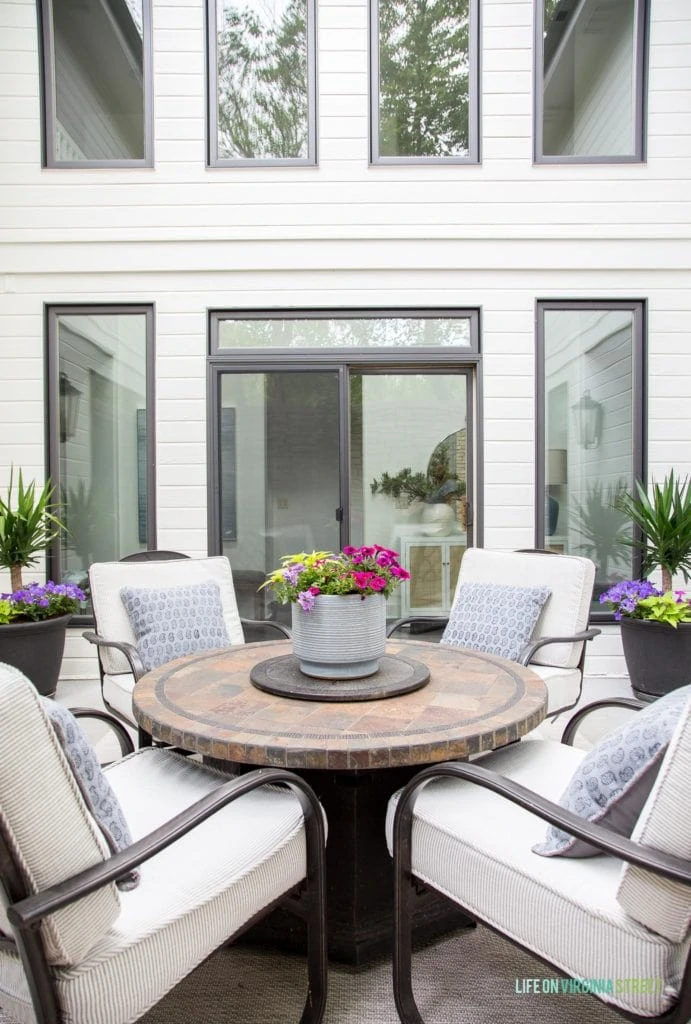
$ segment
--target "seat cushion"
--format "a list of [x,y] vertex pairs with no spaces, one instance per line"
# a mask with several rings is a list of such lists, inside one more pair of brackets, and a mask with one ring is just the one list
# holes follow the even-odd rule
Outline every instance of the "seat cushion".
[[[604,993],[602,998],[631,1012],[653,1015],[666,1009],[678,992],[681,970],[688,943],[676,944],[654,934],[626,914],[616,897],[622,862],[610,856],[583,859],[541,858],[530,848],[544,836],[545,822],[497,795],[465,781],[446,779],[427,784],[416,802],[413,838],[413,873],[467,909],[473,915],[495,927],[568,974],[579,979],[624,978],[632,975],[664,979],[660,991],[651,993],[621,992]],[[551,741],[514,744],[477,761],[556,801],[586,752]],[[395,798],[391,799],[387,817],[387,839],[391,850],[391,833]]]
[[144,667],[147,671],[185,655],[230,646],[230,640],[223,616],[219,587],[214,580],[164,587],[122,587],[120,594],[135,634],[137,647]]
[[[650,795],[632,834],[632,839],[666,853],[691,860],[691,806],[689,801],[688,788],[691,775],[691,701],[687,701]],[[647,927],[673,941],[679,942],[687,938],[691,921],[691,888],[669,880],[656,878],[643,870],[632,865],[624,864],[617,898],[630,915]]]
[[[672,692],[629,717],[625,723],[607,733],[583,759],[559,801],[562,806],[591,821],[599,823],[624,836],[630,836],[651,790],[670,741],[691,693],[691,685]],[[554,826],[548,826],[545,838],[535,848],[535,852],[545,856],[589,857],[601,855],[600,850]]]
[[[145,587],[160,588],[213,581],[218,585],[227,633],[232,644],[244,643],[244,635],[237,607],[230,563],[225,556],[213,556],[209,558],[138,562],[113,562],[93,563],[88,570],[97,633],[107,640],[126,641],[136,646],[136,636],[120,595],[122,587]],[[118,650],[100,647],[99,654],[104,673],[110,675],[129,674],[131,670],[124,655]]]
[[529,668],[544,681],[548,694],[547,716],[573,707],[578,702],[581,692],[582,679],[579,669],[568,669],[531,663]]
[[516,661],[531,638],[542,608],[551,594],[548,587],[522,587],[493,583],[465,583],[457,587],[448,622],[440,642],[446,645],[470,648]]
[[[216,814],[181,839],[141,866],[141,883],[134,891],[121,894],[122,912],[78,969],[60,969],[56,974],[58,992],[67,1019],[90,1024],[124,1024],[137,1019],[179,981],[248,920],[299,883],[306,873],[304,823],[299,801],[291,792],[277,788],[267,788],[248,794]],[[127,816],[135,841],[227,780],[226,776],[168,750],[148,747],[108,768],[107,774]],[[0,953],[0,1004],[11,1012],[26,1012],[28,993],[10,958]]]
[[[595,570],[594,563],[589,559],[577,556],[468,548],[462,558],[457,587],[469,582],[490,582],[518,586],[547,586],[552,593],[537,623],[536,636],[569,636],[584,630],[588,623]],[[556,666],[563,668],[577,668],[583,644],[549,644],[537,651],[531,663]]]

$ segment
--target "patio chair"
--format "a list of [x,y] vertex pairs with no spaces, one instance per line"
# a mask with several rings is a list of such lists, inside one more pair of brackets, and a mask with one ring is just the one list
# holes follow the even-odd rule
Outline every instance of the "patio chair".
[[418,624],[444,630],[441,642],[497,654],[529,667],[542,678],[548,690],[547,715],[551,717],[575,707],[581,697],[586,646],[601,630],[588,627],[596,566],[590,559],[544,551],[524,551],[504,552],[470,547],[463,555],[451,611],[447,618],[412,616],[396,620],[387,630],[389,637],[405,624]]
[[[240,619],[238,611],[231,567],[225,555],[194,559],[185,556],[153,558],[153,552],[140,553],[117,562],[93,563],[88,569],[95,630],[83,632],[84,638],[97,646],[102,698],[106,708],[114,715],[130,725],[136,725],[132,710],[132,693],[135,683],[146,671],[178,656],[195,651],[245,643],[244,627],[266,627],[275,632],[277,638],[291,635],[287,627],[271,620]],[[162,639],[163,631],[169,633],[175,605],[181,613],[179,636],[172,641]],[[128,592],[141,611],[138,636],[133,620],[133,610],[128,611],[122,597],[123,592]],[[149,608],[145,607],[141,590],[149,591]]]
[[[437,891],[474,918],[557,970],[538,991],[592,993],[627,1020],[686,1023],[691,1014],[691,971],[689,964],[691,905],[691,811],[687,783],[691,769],[691,685],[651,705],[619,698],[607,703],[641,708],[589,750],[538,738],[505,747],[472,763],[448,762],[424,769],[389,801],[386,838],[394,859],[395,890],[394,993],[398,1013],[403,1024],[423,1024],[413,993],[410,930],[413,902],[421,887]],[[578,712],[579,722],[592,708]]]
[[[203,960],[280,903],[307,919],[307,994],[300,1024],[320,1024],[326,999],[326,950],[324,908],[324,817],[314,793],[302,779],[283,769],[260,769],[234,779],[165,748],[141,749],[94,775],[95,756],[61,708],[57,716],[63,731],[51,721],[57,706],[47,707],[24,675],[11,667],[0,663],[0,745],[4,761],[0,777],[0,878],[4,897],[0,903],[0,1006],[19,1021],[43,1024],[121,1024],[137,1020]],[[226,1020],[233,1016],[231,1007],[218,1010]]]

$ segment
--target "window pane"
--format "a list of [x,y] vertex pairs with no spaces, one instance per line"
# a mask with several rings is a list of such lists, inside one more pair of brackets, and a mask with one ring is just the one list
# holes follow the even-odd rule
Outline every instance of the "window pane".
[[147,348],[147,317],[145,313],[59,313],[55,316],[53,335],[57,340],[59,423],[59,492],[68,533],[60,539],[60,560],[62,580],[85,584],[90,562],[114,560],[147,546],[146,352]]
[[466,317],[448,318],[390,318],[336,319],[223,319],[219,321],[218,344],[220,350],[251,348],[301,349],[306,348],[450,347],[469,349],[471,345],[470,319]]
[[216,28],[218,147],[218,160],[267,160],[276,159],[307,160],[309,156],[308,19],[307,0],[281,0],[270,6],[255,0],[216,0]]
[[46,81],[54,80],[54,104],[46,102],[47,117],[54,111],[54,122],[47,126],[48,135],[53,141],[48,163],[59,162],[142,160],[146,157],[144,26],[142,0],[129,0],[125,3],[106,2],[85,4],[80,0],[46,0],[52,27],[52,52],[47,54],[49,65]]
[[613,582],[632,577],[632,550],[621,541],[632,535],[630,525],[615,506],[618,493],[633,486],[634,462],[634,373],[635,347],[639,344],[637,320],[634,309],[569,308],[544,310],[545,388],[545,545],[559,551],[590,557],[596,564],[596,597]]
[[379,157],[466,158],[470,155],[470,120],[471,73],[469,0],[378,0],[379,123],[378,128]]
[[544,0],[543,65],[543,155],[601,158],[635,157],[639,149],[636,131],[640,82],[636,67],[636,28],[639,0],[608,0],[604,3],[593,0],[577,3],[572,0]]

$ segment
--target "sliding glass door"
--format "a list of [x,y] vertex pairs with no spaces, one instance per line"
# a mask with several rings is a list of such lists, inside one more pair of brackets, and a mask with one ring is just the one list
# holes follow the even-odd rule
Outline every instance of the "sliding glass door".
[[288,609],[273,606],[270,592],[258,588],[283,555],[312,550],[338,551],[344,544],[381,544],[399,551],[406,566],[415,570],[413,580],[390,599],[389,617],[412,611],[439,613],[449,608],[461,555],[471,537],[472,447],[468,432],[469,370],[401,365],[369,367],[331,358],[321,366],[273,365],[268,369],[216,366],[213,377],[215,503],[210,526],[218,549],[231,561],[242,616],[288,620]]

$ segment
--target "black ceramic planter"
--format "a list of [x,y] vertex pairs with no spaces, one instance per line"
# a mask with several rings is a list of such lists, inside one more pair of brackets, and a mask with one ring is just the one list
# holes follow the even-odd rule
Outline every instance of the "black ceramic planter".
[[635,619],[621,619],[621,632],[624,654],[634,694],[644,700],[653,700],[676,688],[691,683],[691,622],[679,624],[676,628],[667,624]]
[[43,696],[51,696],[55,693],[61,666],[65,643],[67,625],[71,618],[70,614],[36,622],[25,622],[0,625],[0,660],[21,670]]

